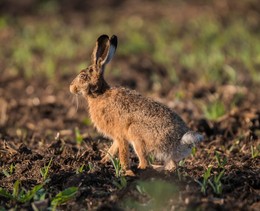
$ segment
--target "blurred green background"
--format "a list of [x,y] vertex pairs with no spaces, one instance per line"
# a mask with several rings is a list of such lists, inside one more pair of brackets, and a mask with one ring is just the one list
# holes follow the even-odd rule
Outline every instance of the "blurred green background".
[[[83,138],[98,139],[96,132],[92,132],[93,126],[84,109],[78,109],[78,98],[73,102],[69,89],[69,85],[79,71],[89,65],[91,53],[98,35],[105,34],[118,36],[119,44],[114,60],[107,67],[105,74],[109,84],[127,86],[155,99],[176,110],[192,129],[200,131],[207,139],[196,155],[191,157],[192,162],[187,162],[188,169],[198,167],[194,174],[189,171],[177,172],[180,181],[184,173],[190,176],[189,181],[202,176],[206,166],[214,160],[214,154],[218,149],[227,156],[232,167],[225,180],[228,187],[233,181],[235,188],[234,194],[230,188],[224,191],[227,202],[222,205],[234,207],[246,198],[246,203],[251,204],[253,200],[252,189],[248,189],[249,185],[258,184],[251,178],[256,178],[254,171],[246,168],[244,175],[240,172],[242,164],[254,168],[257,164],[250,161],[249,157],[256,158],[259,153],[259,141],[254,144],[252,140],[259,140],[260,74],[260,6],[259,0],[130,0],[97,0],[93,1],[73,0],[0,0],[0,135],[13,137],[17,136],[22,141],[26,140],[33,147],[45,148],[46,143],[55,141],[59,134],[64,138],[72,141],[75,133],[77,144],[83,143]],[[164,206],[167,200],[179,190],[165,182],[153,182],[154,186],[147,182],[137,184],[137,191],[142,195],[146,194],[156,199],[148,202],[147,207]],[[212,199],[216,204],[215,195],[206,200],[200,198],[197,190],[190,189],[188,195],[205,202],[212,208]],[[247,191],[239,197],[243,184]],[[134,206],[141,207],[130,200],[130,210]],[[108,185],[103,189],[98,185],[99,190],[108,192]],[[126,179],[118,185],[126,185]],[[33,137],[39,136],[40,142]],[[103,182],[111,181],[110,177]],[[165,195],[157,194],[165,191]],[[232,172],[239,168],[236,174]],[[51,137],[46,140],[42,137]],[[241,180],[232,180],[237,177]]]
[[107,76],[119,76],[134,69],[141,71],[149,69],[150,80],[157,82],[159,87],[163,85],[161,78],[165,77],[172,83],[187,81],[203,84],[226,84],[243,85],[252,87],[259,84],[260,80],[259,70],[260,66],[260,5],[257,0],[245,0],[240,2],[233,0],[198,0],[194,1],[188,0],[183,1],[179,0],[173,1],[168,0],[148,1],[126,0],[122,1],[116,0],[75,1],[63,0],[33,0],[17,1],[13,0],[7,1],[1,0],[0,5],[0,55],[1,59],[0,64],[1,75],[18,75],[28,79],[35,77],[46,77],[52,80],[74,74],[89,64],[91,51],[98,36],[105,33],[110,35],[115,34],[119,37],[119,45],[117,53],[117,59],[107,71]]

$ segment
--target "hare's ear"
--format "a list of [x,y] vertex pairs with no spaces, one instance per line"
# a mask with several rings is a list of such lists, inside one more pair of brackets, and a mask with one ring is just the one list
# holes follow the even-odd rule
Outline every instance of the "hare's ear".
[[104,67],[112,58],[115,53],[117,45],[117,38],[114,34],[109,40],[109,37],[106,35],[101,35],[97,40],[96,45],[93,51],[92,56],[92,64],[96,64],[100,65],[104,70]]
[[96,45],[93,51],[92,56],[92,64],[96,64],[100,61],[102,66],[104,64],[108,54],[109,50],[110,43],[109,41],[109,37],[106,35],[102,35],[97,39],[96,44]]
[[117,36],[113,35],[110,39],[110,46],[107,58],[106,59],[105,64],[109,63],[113,57],[116,51],[118,41],[117,40]]

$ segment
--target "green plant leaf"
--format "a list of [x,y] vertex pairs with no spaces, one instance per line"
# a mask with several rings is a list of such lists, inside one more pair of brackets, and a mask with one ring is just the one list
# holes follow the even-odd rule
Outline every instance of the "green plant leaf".
[[81,145],[80,144],[82,143],[83,139],[82,135],[81,135],[79,130],[76,126],[75,131],[76,140],[77,144]]
[[46,182],[46,179],[47,181],[49,171],[53,158],[51,158],[47,166],[44,166],[44,167],[40,169],[40,172],[42,176],[44,181]]
[[76,194],[78,190],[78,187],[72,187],[68,188],[58,193],[51,201],[51,205],[54,207],[58,206],[64,203],[73,198]]
[[19,190],[20,182],[18,179],[14,184],[13,189],[13,194],[12,194],[14,198],[18,198],[19,194]]
[[13,195],[11,194],[6,190],[2,188],[0,188],[0,196],[2,196],[9,199],[13,199]]
[[21,195],[19,199],[20,202],[23,203],[30,201],[36,194],[41,188],[42,190],[43,184],[40,184],[35,186],[32,188],[33,189],[29,191],[24,194]]

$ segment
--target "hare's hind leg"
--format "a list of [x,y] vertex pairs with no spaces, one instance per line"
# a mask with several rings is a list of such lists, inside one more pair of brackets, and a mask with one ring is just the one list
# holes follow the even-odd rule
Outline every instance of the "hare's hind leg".
[[143,127],[141,125],[133,124],[128,128],[128,135],[127,137],[130,142],[132,145],[137,156],[138,156],[139,162],[138,168],[140,169],[144,169],[148,166],[146,148],[145,143],[143,139],[142,138],[142,131],[139,129]]
[[108,162],[111,158],[112,157],[113,157],[117,154],[118,150],[118,143],[117,141],[113,141],[112,145],[111,146],[104,157],[102,158],[101,162],[104,163]]
[[138,141],[136,140],[132,142],[133,147],[135,152],[136,152],[137,156],[138,156],[139,162],[138,168],[140,169],[144,169],[147,168],[148,164],[146,157],[145,145],[144,145],[143,141]]

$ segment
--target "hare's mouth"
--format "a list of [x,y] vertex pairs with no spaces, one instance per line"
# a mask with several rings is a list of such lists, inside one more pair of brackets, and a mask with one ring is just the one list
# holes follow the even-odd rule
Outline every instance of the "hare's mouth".
[[70,85],[70,91],[71,93],[76,95],[80,93],[81,92],[79,88],[78,87],[74,85]]
[[74,85],[70,85],[70,92],[75,95],[84,95],[84,93],[88,92],[88,90],[86,86],[80,86]]

